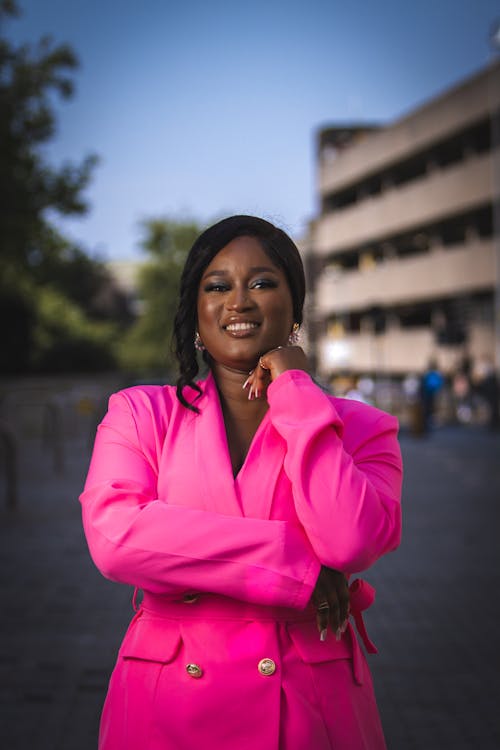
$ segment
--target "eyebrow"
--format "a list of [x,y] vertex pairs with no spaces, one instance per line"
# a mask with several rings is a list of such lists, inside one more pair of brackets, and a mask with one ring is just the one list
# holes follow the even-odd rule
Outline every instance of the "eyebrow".
[[[268,272],[276,274],[278,273],[277,269],[271,267],[263,266],[256,267],[251,267],[249,270],[250,274]],[[203,278],[214,276],[225,276],[229,275],[227,271],[223,270],[214,270],[204,274]]]

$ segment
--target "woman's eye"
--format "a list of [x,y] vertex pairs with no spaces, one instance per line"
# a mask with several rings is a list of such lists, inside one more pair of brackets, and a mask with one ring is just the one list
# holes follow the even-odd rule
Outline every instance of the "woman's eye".
[[213,292],[211,291],[217,292],[226,291],[228,287],[225,284],[221,283],[212,283],[205,286],[204,291],[207,292]]
[[270,279],[258,279],[251,284],[251,288],[253,289],[266,288],[274,288],[277,286],[275,281]]

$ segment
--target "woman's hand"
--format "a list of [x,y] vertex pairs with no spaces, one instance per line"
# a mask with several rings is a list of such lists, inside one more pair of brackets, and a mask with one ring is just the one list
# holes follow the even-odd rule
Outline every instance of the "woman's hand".
[[316,619],[321,641],[326,639],[329,625],[335,634],[338,641],[347,628],[349,613],[349,592],[347,579],[342,572],[322,566],[312,596],[312,601],[317,609]]
[[257,365],[250,373],[243,387],[248,389],[248,396],[249,400],[260,397],[265,391],[270,382],[276,379],[279,375],[288,370],[293,369],[308,371],[308,362],[306,354],[300,346],[288,346],[273,349],[265,353],[261,356]]

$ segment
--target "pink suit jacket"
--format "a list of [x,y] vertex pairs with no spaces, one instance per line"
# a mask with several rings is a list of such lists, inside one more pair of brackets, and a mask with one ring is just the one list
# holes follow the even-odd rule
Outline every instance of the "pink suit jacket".
[[[363,570],[399,544],[401,472],[396,419],[372,407],[326,395],[303,371],[286,371],[268,389],[269,410],[260,425],[236,479],[233,475],[217,388],[211,375],[199,383],[204,393],[196,402],[198,415],[179,404],[173,387],[137,387],[112,395],[108,412],[99,429],[82,501],[84,525],[92,558],[105,577],[143,589],[144,599],[125,636],[108,693],[101,726],[100,747],[106,750],[187,750],[200,744],[207,748],[299,750],[312,747],[351,750],[385,747],[367,666],[351,626],[339,643],[332,634],[320,644],[310,599],[322,563],[350,574]],[[352,611],[362,629],[359,614],[367,588],[353,588]],[[266,675],[257,668],[262,658],[273,659],[274,673]],[[201,676],[186,672],[186,664],[197,664]]]

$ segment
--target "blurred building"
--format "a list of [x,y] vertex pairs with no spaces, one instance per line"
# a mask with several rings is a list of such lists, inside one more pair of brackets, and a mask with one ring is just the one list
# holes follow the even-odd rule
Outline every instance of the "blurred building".
[[500,65],[494,65],[431,100],[389,126],[343,125],[320,129],[317,140],[319,215],[311,223],[309,236],[302,244],[309,278],[308,321],[309,344],[319,375],[330,379],[333,374],[402,376],[423,371],[432,357],[444,372],[452,372],[463,358],[494,358],[495,346],[494,318],[495,276],[494,194],[498,195],[499,138],[493,136],[492,119],[500,110]]

